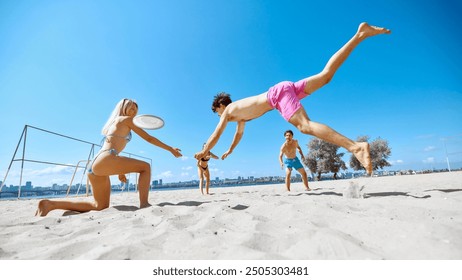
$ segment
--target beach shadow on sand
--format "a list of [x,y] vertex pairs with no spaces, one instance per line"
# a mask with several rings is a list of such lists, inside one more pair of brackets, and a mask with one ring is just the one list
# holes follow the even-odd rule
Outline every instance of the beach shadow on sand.
[[431,190],[427,190],[424,192],[437,191],[443,192],[445,193],[458,192],[462,191],[462,189],[433,189]]
[[[413,195],[406,192],[378,192],[376,193],[364,193],[363,196],[364,199],[375,197],[382,197],[399,196],[403,196],[415,198],[420,199],[424,199],[431,198],[431,196],[430,195],[420,196]],[[322,192],[308,192],[291,195],[290,193],[289,196],[299,196],[303,195],[314,196],[337,196],[342,197],[344,193],[340,193],[332,191],[326,191]]]
[[83,212],[79,212],[68,210],[64,212],[63,212],[62,216],[70,216],[74,215],[83,214]]
[[174,204],[175,203],[165,202],[157,204],[156,205],[160,207],[169,206],[187,206],[192,207],[190,206],[196,207],[201,205],[205,203],[209,203],[211,202],[207,202],[191,201],[183,201],[185,202],[181,202]]
[[112,207],[119,211],[127,212],[131,212],[139,210],[140,208],[133,206],[121,205],[117,205],[119,206],[114,206]]
[[[169,206],[181,206],[196,207],[206,203],[212,203],[209,201],[205,202],[193,201],[183,201],[185,202],[181,202],[174,204],[175,203],[165,202],[157,204],[156,205],[160,207]],[[230,206],[228,207],[234,210],[244,210],[248,208],[250,206],[238,204],[237,205],[232,207]]]
[[379,192],[375,193],[365,193],[364,196],[365,200],[366,198],[375,197],[379,197],[398,196],[402,196],[416,198],[420,199],[424,199],[431,198],[431,196],[430,195],[420,196],[412,195],[406,192]]
[[326,191],[317,193],[313,192],[311,192],[307,191],[307,192],[295,194],[289,194],[289,196],[299,196],[304,195],[313,196],[311,195],[318,196],[343,196],[342,193],[339,193],[331,191]]
[[230,207],[231,209],[236,210],[244,210],[250,207],[246,205],[237,204],[236,206],[232,207]]
[[[106,209],[108,209],[113,208],[119,211],[128,212],[133,212],[139,210],[140,210],[140,208],[135,206],[123,205],[116,205],[118,206],[114,206]],[[80,212],[68,210],[63,213],[63,216],[69,216],[83,214],[89,212]]]
[[[161,207],[168,206],[191,206],[196,207],[201,205],[205,203],[211,203],[209,202],[188,201],[183,201],[185,202],[180,202],[176,204],[171,203],[167,202],[157,204],[155,205]],[[110,207],[113,208],[119,211],[126,212],[132,212],[142,209],[140,208],[135,206],[123,205],[118,205],[116,206]],[[81,212],[72,211],[68,210],[63,213],[63,216],[68,216],[82,214]]]

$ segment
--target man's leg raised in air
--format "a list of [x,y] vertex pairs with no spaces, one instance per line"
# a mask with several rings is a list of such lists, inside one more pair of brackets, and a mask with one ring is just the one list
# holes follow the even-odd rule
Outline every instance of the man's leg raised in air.
[[343,63],[348,57],[355,48],[364,40],[369,37],[381,34],[388,34],[392,32],[386,28],[371,26],[364,22],[359,25],[359,26],[357,31],[350,40],[337,51],[329,60],[323,70],[319,73],[310,77],[306,78],[305,94],[309,95],[315,91],[328,83],[333,77],[336,72]]

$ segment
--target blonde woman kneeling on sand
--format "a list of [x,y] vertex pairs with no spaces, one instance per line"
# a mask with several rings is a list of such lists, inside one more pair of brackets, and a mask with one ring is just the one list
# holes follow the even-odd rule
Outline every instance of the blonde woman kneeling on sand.
[[63,201],[41,200],[38,205],[36,216],[46,216],[50,211],[58,209],[75,211],[80,212],[87,212],[93,210],[102,210],[109,207],[111,190],[110,175],[119,175],[119,179],[123,182],[126,182],[125,174],[130,173],[139,173],[138,187],[140,203],[140,208],[151,206],[148,201],[149,190],[151,175],[151,167],[147,162],[119,155],[131,139],[131,131],[133,131],[146,141],[170,152],[176,157],[181,157],[180,149],[169,146],[162,142],[134,124],[133,119],[138,114],[138,106],[135,101],[128,99],[123,99],[117,105],[102,130],[102,133],[105,137],[104,143],[101,149],[94,159],[88,172],[88,178],[91,183],[93,192],[94,202],[72,201]]

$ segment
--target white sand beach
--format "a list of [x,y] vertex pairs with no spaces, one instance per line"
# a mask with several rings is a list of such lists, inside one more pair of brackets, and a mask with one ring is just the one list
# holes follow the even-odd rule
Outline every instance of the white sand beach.
[[[142,260],[303,260],[458,260],[462,259],[462,172],[366,178],[332,181],[310,182],[311,192],[304,191],[301,183],[292,184],[290,193],[286,191],[284,185],[274,185],[211,189],[212,195],[202,196],[198,190],[154,191],[150,193],[151,208],[138,209],[137,193],[116,194],[111,197],[111,207],[100,212],[72,213],[60,210],[52,211],[45,217],[34,217],[38,200],[20,200],[0,201],[0,260],[72,260],[76,259],[93,260],[98,259],[121,260],[129,259]],[[342,195],[351,182],[364,187],[361,198],[348,198]]]

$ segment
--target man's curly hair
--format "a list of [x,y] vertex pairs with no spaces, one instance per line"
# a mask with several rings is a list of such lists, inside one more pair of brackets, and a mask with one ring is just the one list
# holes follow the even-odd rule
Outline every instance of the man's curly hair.
[[232,101],[229,94],[225,92],[221,92],[216,95],[215,96],[212,105],[212,110],[215,114],[217,108],[219,108],[221,104],[222,105],[226,106],[233,102]]

